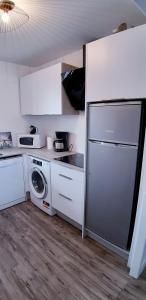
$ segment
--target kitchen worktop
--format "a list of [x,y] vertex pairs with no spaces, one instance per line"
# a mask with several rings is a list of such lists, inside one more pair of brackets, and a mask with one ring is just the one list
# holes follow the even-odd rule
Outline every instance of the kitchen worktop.
[[11,148],[0,149],[0,154],[2,154],[2,156],[0,156],[1,159],[8,157],[14,156],[17,155],[24,155],[22,154],[33,156],[37,158],[49,161],[53,161],[58,164],[60,164],[73,169],[77,169],[80,171],[84,171],[84,169],[71,165],[64,163],[65,162],[56,161],[53,159],[68,155],[74,154],[76,152],[68,152],[70,151],[62,152],[56,152],[52,150],[48,150],[46,147],[39,149],[33,149],[23,148],[13,147]]

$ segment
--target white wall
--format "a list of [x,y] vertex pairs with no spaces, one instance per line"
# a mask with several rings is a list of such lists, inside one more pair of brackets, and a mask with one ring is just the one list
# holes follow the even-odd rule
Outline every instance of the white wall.
[[79,114],[81,115],[57,116],[34,116],[26,117],[29,123],[31,123],[36,126],[38,127],[39,131],[44,133],[47,136],[51,136],[55,137],[55,131],[67,131],[71,133],[70,136],[70,144],[74,144],[74,150],[81,153],[84,153],[85,141],[85,137],[84,133],[85,129],[85,116],[83,112]]
[[27,121],[22,118],[20,114],[19,93],[19,77],[24,75],[30,72],[31,70],[29,67],[16,65],[14,64],[4,62],[0,62],[0,132],[5,131],[11,131],[13,136],[14,141],[15,143],[15,139],[16,133],[26,131],[27,125]]
[[82,49],[78,50],[65,56],[61,57],[59,57],[59,58],[44,64],[38,67],[32,69],[35,70],[39,70],[46,67],[50,66],[57,63],[62,62],[73,65],[78,67],[82,67],[83,65],[83,50]]
[[74,65],[80,68],[83,64],[83,53],[81,49],[64,57],[61,57],[44,65],[37,68],[32,68],[4,62],[0,62],[0,131],[11,131],[13,136],[14,144],[15,146],[15,141],[16,133],[27,132],[29,125],[32,124],[37,126],[39,130],[48,135],[54,136],[56,131],[68,131],[71,133],[70,137],[70,143],[73,143],[74,149],[79,152],[84,152],[85,140],[84,136],[85,122],[85,116],[83,112],[78,115],[70,116],[29,116],[23,117],[20,115],[19,92],[19,78],[22,76],[48,66],[59,62],[63,62]]
[[[54,136],[56,130],[57,131],[67,131],[71,133],[70,137],[70,141],[74,146],[74,150],[78,151],[83,153],[85,148],[85,116],[84,112],[82,112],[78,114],[80,115],[64,116],[33,116],[27,117],[27,120],[34,125],[38,127],[39,130],[44,132],[46,134],[44,135]],[[34,69],[36,70],[41,69],[51,65],[59,62],[63,62],[74,65],[78,67],[82,67],[83,63],[83,53],[82,49],[63,57],[61,57],[42,66]]]
[[141,175],[141,179],[139,195],[137,212],[135,224],[133,237],[132,242],[129,259],[128,264],[130,268],[130,275],[136,278],[138,278],[146,265],[146,139],[145,141],[142,171]]

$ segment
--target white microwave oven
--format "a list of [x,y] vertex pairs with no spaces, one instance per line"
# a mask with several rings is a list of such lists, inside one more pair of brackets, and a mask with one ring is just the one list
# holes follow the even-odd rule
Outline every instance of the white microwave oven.
[[37,134],[18,134],[17,137],[17,146],[23,148],[33,148],[37,149],[41,148],[45,146],[45,137],[41,136],[43,135]]

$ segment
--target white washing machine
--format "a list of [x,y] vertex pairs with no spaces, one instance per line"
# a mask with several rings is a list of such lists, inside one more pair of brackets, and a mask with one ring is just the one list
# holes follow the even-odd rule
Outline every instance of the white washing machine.
[[52,216],[56,214],[55,209],[52,208],[51,191],[51,179],[50,162],[45,161],[34,157],[29,157],[29,183],[31,200],[35,205],[48,214]]

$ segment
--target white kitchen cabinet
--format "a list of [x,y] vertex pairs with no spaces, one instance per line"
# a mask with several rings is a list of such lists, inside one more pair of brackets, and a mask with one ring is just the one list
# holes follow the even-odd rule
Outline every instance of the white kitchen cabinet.
[[71,105],[65,92],[62,84],[61,75],[64,71],[69,71],[76,68],[75,67],[62,63],[57,64],[40,70],[36,72],[23,77],[20,80],[20,88],[21,110],[21,115],[51,115],[72,114],[76,114],[76,112]]
[[25,200],[25,195],[24,176],[23,161],[23,157],[18,157],[14,158],[9,158],[0,160],[0,210],[14,205],[15,204],[19,203]]
[[146,96],[146,25],[142,25],[129,30],[125,31],[112,35],[87,44],[86,61],[86,102],[107,100],[145,98]]
[[64,166],[59,165],[61,164],[53,163],[52,161],[51,168],[51,175],[52,197],[52,206],[60,212],[62,213],[79,224],[82,225],[83,221],[84,203],[84,176],[83,172]]

